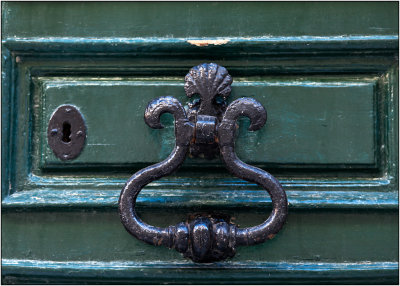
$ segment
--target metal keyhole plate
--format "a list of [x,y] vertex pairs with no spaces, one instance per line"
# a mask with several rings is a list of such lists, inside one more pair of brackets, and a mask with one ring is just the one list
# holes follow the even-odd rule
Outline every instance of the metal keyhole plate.
[[79,156],[84,146],[86,138],[86,126],[82,115],[77,108],[71,105],[61,105],[53,114],[49,122],[47,134],[48,136],[48,144],[58,158],[62,160],[72,160]]

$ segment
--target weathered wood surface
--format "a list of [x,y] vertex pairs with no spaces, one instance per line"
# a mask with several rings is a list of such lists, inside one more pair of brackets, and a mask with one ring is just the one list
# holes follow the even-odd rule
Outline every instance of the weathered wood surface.
[[[196,283],[398,283],[398,2],[271,3],[151,3],[137,2],[105,3],[2,2],[3,77],[2,86],[2,196],[3,215],[2,274],[4,283],[173,283],[192,281]],[[216,62],[226,67],[236,80],[231,97],[254,96],[266,105],[269,117],[264,130],[238,137],[239,156],[267,169],[279,178],[288,192],[289,218],[281,233],[268,243],[255,247],[241,248],[234,260],[206,265],[193,264],[184,260],[175,251],[148,246],[130,237],[120,223],[116,209],[118,194],[128,176],[145,165],[163,158],[172,147],[172,128],[152,130],[143,124],[142,115],[148,100],[168,92],[184,101],[183,78],[189,68],[203,62]],[[175,224],[191,212],[221,210],[232,214],[241,225],[253,225],[268,216],[270,199],[254,185],[230,177],[218,163],[188,159],[182,169],[173,176],[152,184],[139,196],[140,215],[151,224]],[[65,164],[56,160],[46,145],[44,127],[53,109],[63,103],[78,103],[88,116],[88,144],[116,144],[112,145],[88,145],[79,160]],[[114,124],[130,131],[125,137],[115,134]],[[244,120],[239,128],[244,129],[248,123]],[[167,116],[162,119],[169,126]]]

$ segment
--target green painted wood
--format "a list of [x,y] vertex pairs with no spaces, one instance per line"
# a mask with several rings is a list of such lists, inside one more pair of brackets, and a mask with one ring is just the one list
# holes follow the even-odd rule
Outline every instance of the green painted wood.
[[[93,211],[44,211],[7,212],[3,214],[2,258],[7,259],[69,261],[129,261],[133,262],[170,261],[184,260],[178,252],[162,247],[154,247],[131,237],[122,226],[116,210],[108,211],[99,210]],[[275,238],[265,243],[255,246],[239,248],[236,256],[228,261],[237,262],[251,261],[260,262],[278,262],[282,261],[295,262],[307,261],[330,262],[385,261],[396,262],[398,251],[397,232],[398,234],[397,211],[357,210],[315,210],[291,211],[284,227]],[[199,208],[187,209],[166,206],[161,209],[146,209],[138,208],[138,214],[143,220],[152,225],[163,226],[173,225],[186,220],[187,214],[197,212]],[[231,215],[235,223],[243,227],[259,224],[265,220],[271,209],[250,209],[244,210],[219,210]]]
[[250,262],[237,264],[231,263],[225,263],[206,265],[200,265],[186,264],[181,262],[165,263],[157,261],[152,263],[106,262],[91,262],[12,260],[3,260],[3,269],[4,277],[2,281],[7,284],[24,284],[28,283],[43,284],[55,283],[64,284],[83,284],[87,283],[100,284],[122,283],[127,284],[189,284],[247,284],[304,284],[323,283],[328,284],[333,282],[339,284],[399,284],[396,275],[398,271],[398,263],[388,262],[372,263],[367,261],[359,263],[314,263],[310,262],[292,263],[283,262],[277,263],[256,263]]
[[[101,56],[115,56],[118,63],[117,67],[124,67],[124,71],[132,73],[140,69],[149,72],[145,67],[150,56],[170,59],[178,56],[180,61],[172,64],[176,73],[177,67],[186,66],[182,72],[187,72],[187,67],[191,67],[200,60],[208,59],[213,61],[224,62],[224,66],[230,66],[229,70],[232,75],[239,74],[266,72],[282,73],[299,72],[307,73],[314,72],[353,72],[368,69],[368,71],[385,71],[388,63],[388,57],[398,51],[398,35],[381,35],[351,36],[328,37],[320,36],[274,37],[225,37],[201,38],[194,41],[204,41],[204,45],[191,44],[192,40],[185,38],[153,37],[149,38],[121,38],[117,37],[103,38],[56,37],[44,38],[37,37],[27,38],[9,38],[3,39],[4,46],[11,50],[20,52],[19,57],[20,61],[24,56],[33,56],[37,53],[54,53],[59,55],[51,60],[59,60],[66,57],[88,55],[96,57],[96,62],[90,60],[87,65],[96,68],[98,72],[105,72],[104,67],[111,62],[103,60]],[[150,58],[152,75],[156,74],[165,66],[171,67],[171,62],[154,61]],[[290,59],[295,53],[311,56],[307,60],[297,57]],[[359,52],[373,55],[368,61],[360,60],[365,58]],[[68,70],[71,62],[63,62],[63,71]],[[238,60],[245,60],[247,64],[237,66]],[[129,55],[124,61],[119,61],[121,55]],[[222,40],[225,44],[217,45],[211,43]],[[331,57],[341,55],[333,61]],[[257,62],[256,66],[252,66],[251,62]],[[351,63],[346,59],[351,58]],[[138,57],[142,60],[138,63]],[[278,59],[273,57],[279,55]]]
[[2,122],[3,122],[1,130],[1,142],[2,146],[1,151],[1,158],[2,162],[1,171],[2,175],[1,184],[1,193],[3,198],[8,195],[11,183],[11,170],[10,166],[11,152],[10,148],[4,148],[11,145],[10,136],[11,130],[10,121],[10,117],[12,110],[11,106],[13,101],[12,97],[10,95],[12,87],[12,76],[10,72],[12,66],[10,58],[10,52],[6,49],[2,49],[2,66],[4,70],[9,72],[2,72],[2,81],[1,114]]
[[[220,2],[190,3],[88,3],[31,3],[3,2],[2,7],[2,124],[2,223],[4,236],[2,247],[2,283],[185,283],[243,283],[247,284],[314,283],[398,283],[398,3],[391,2],[229,3]],[[275,104],[275,109],[309,118],[321,115],[312,106],[326,108],[321,98],[332,96],[346,103],[344,120],[334,113],[330,118],[340,123],[346,122],[347,137],[361,142],[338,142],[338,157],[330,153],[319,159],[330,160],[331,164],[315,164],[316,154],[310,151],[311,143],[304,141],[310,156],[294,157],[292,147],[279,155],[260,148],[258,155],[246,151],[244,144],[255,144],[250,134],[245,132],[246,120],[242,121],[238,144],[243,159],[256,161],[277,177],[289,193],[289,221],[278,236],[264,245],[240,249],[233,261],[204,265],[188,262],[173,251],[144,245],[128,235],[120,224],[116,210],[119,191],[128,177],[147,163],[92,165],[67,164],[43,168],[41,157],[47,147],[42,141],[44,118],[51,111],[43,109],[43,81],[55,83],[69,82],[75,100],[83,82],[118,83],[135,82],[139,78],[151,83],[174,82],[167,88],[184,102],[182,81],[189,68],[202,62],[215,62],[226,67],[236,81],[250,80],[250,86],[234,86],[244,90],[233,95],[262,97],[263,90],[275,91],[280,97],[265,94],[266,104]],[[270,205],[270,198],[256,186],[231,177],[223,168],[212,168],[203,162],[187,160],[185,167],[173,176],[151,183],[139,197],[140,215],[148,222],[163,225],[184,220],[189,212],[218,210],[232,214],[238,223],[251,225],[266,218]],[[142,128],[171,148],[172,129],[152,130],[146,127],[140,117]],[[129,89],[129,85],[97,87],[100,97],[114,88]],[[314,104],[296,103],[291,94],[307,99],[309,93]],[[341,86],[320,88],[332,79]],[[269,121],[278,127],[278,117],[270,113]],[[305,82],[317,82],[320,86],[313,87],[301,86]],[[258,158],[275,156],[276,161],[264,162]],[[359,120],[351,126],[346,120],[352,117]],[[260,134],[271,142],[270,133],[256,133]],[[279,104],[285,96],[290,105]],[[347,149],[352,143],[361,149]],[[96,86],[82,88],[86,93]],[[57,98],[50,97],[50,101],[57,105]],[[310,159],[306,166],[298,163]],[[349,83],[366,84],[350,87]],[[317,124],[314,129],[327,129]],[[295,104],[302,108],[293,112]],[[293,118],[300,128],[299,118]],[[162,118],[168,124],[171,118]],[[346,152],[353,157],[344,158]],[[308,88],[316,91],[307,93]]]
[[[306,169],[311,164],[320,164],[322,169],[334,164],[345,167],[349,166],[365,165],[374,168],[376,163],[375,152],[377,147],[374,136],[376,110],[374,93],[376,78],[338,79],[313,78],[309,79],[300,78],[273,79],[265,78],[241,78],[235,79],[229,101],[245,96],[255,97],[265,107],[269,117],[266,126],[258,132],[247,132],[248,119],[239,133],[236,147],[238,156],[247,162],[255,164],[299,164]],[[144,123],[143,114],[149,101],[160,96],[171,95],[177,97],[183,104],[188,101],[183,89],[183,81],[175,78],[170,79],[104,79],[64,78],[56,79],[38,78],[43,108],[40,136],[42,153],[41,167],[75,165],[81,168],[99,165],[149,164],[165,159],[173,148],[175,141],[172,115],[164,121],[165,131],[153,130]],[[72,104],[79,108],[85,119],[87,130],[87,142],[85,148],[76,160],[63,162],[57,158],[47,144],[47,125],[53,112],[62,104]],[[211,164],[208,160],[187,160],[188,164],[196,165]],[[212,163],[220,163],[219,158]]]
[[[239,186],[231,186],[228,190],[215,183],[211,186],[200,188],[196,186],[189,186],[185,189],[170,185],[168,181],[160,182],[169,185],[169,188],[152,187],[143,189],[137,200],[138,205],[150,208],[174,207],[181,208],[201,208],[205,210],[232,209],[262,209],[271,205],[271,200],[265,192],[251,189],[241,190],[231,190]],[[119,195],[124,183],[116,190],[93,190],[74,188],[67,190],[55,190],[55,188],[48,188],[17,192],[5,198],[1,203],[4,211],[35,209],[76,209],[109,208],[117,209]],[[334,187],[330,190],[320,191],[292,190],[284,183],[290,209],[393,209],[398,210],[398,192],[368,192],[347,190],[338,192],[339,187]],[[199,177],[193,176],[197,182]],[[193,178],[190,182],[195,183]]]
[[[213,281],[214,275],[219,277],[221,269],[225,274],[226,282],[238,275],[250,275],[246,278],[252,283],[269,283],[276,274],[276,281],[286,281],[278,273],[286,273],[296,281],[315,278],[316,273],[324,273],[325,279],[337,281],[344,277],[359,280],[358,272],[370,273],[372,279],[387,279],[394,281],[394,274],[397,267],[397,239],[398,225],[396,221],[397,211],[389,212],[363,211],[295,212],[291,213],[283,230],[273,240],[259,246],[239,248],[237,256],[230,261],[201,265],[180,258],[180,254],[172,250],[150,246],[131,238],[120,226],[117,212],[92,211],[80,212],[50,212],[4,213],[3,238],[3,281],[20,281],[18,277],[26,275],[34,282],[36,277],[50,276],[48,282],[60,279],[68,273],[74,273],[73,279],[92,279],[100,276],[112,280],[125,279],[131,283],[136,283],[145,277],[151,281],[175,282],[179,278],[166,274],[177,271],[192,281],[205,283]],[[185,219],[187,211],[176,208],[170,210],[139,210],[141,216],[145,221],[157,225],[168,225]],[[242,226],[250,225],[261,222],[266,216],[265,210],[249,211],[232,213],[235,221]],[[215,273],[210,276],[200,275],[206,269]],[[386,261],[376,263],[370,261]],[[25,240],[26,235],[31,239]],[[256,275],[255,270],[261,271]]]
[[301,36],[384,35],[398,34],[398,4],[394,2],[372,2],[368,4],[354,2],[346,3],[233,3],[216,2],[198,3],[54,3],[19,3],[5,2],[3,6],[3,37],[160,37],[209,37],[232,36],[246,37],[259,36]]
[[[71,76],[78,72],[93,74],[100,73],[105,74],[122,75],[127,72],[145,76],[154,68],[157,74],[176,77],[176,73],[180,73],[182,79],[192,63],[177,59],[172,68],[157,62],[158,67],[154,67],[155,63],[150,59],[141,59],[139,63],[128,57],[120,59],[113,56],[98,58],[94,62],[90,55],[75,60],[72,54],[66,58],[60,57],[54,58],[51,53],[44,57],[15,53],[12,60],[17,68],[14,72],[22,76],[18,77],[18,90],[14,93],[17,104],[13,104],[14,120],[12,134],[16,134],[15,140],[16,144],[12,144],[16,160],[11,161],[15,182],[8,188],[17,191],[39,188],[45,188],[64,189],[77,188],[77,184],[88,189],[100,189],[104,188],[118,190],[128,176],[141,167],[125,168],[111,167],[112,173],[104,174],[104,168],[95,170],[103,174],[93,176],[94,169],[86,168],[88,173],[80,175],[76,172],[65,169],[71,176],[65,176],[59,173],[43,173],[37,162],[41,151],[38,143],[30,144],[30,142],[40,142],[38,119],[42,113],[38,108],[30,108],[30,106],[40,106],[41,99],[39,90],[35,90],[32,80],[44,74],[49,75],[62,73]],[[378,123],[374,136],[378,141],[378,146],[385,146],[376,151],[375,156],[378,160],[377,169],[368,171],[365,167],[338,170],[338,164],[335,169],[325,168],[323,174],[334,179],[323,182],[315,179],[321,176],[321,165],[308,165],[313,168],[309,170],[299,165],[282,164],[276,171],[268,167],[281,180],[290,182],[290,188],[309,190],[332,191],[342,189],[372,190],[376,191],[397,189],[396,184],[396,171],[389,168],[396,157],[396,149],[390,149],[392,145],[387,143],[395,137],[395,127],[391,127],[392,131],[387,130],[387,126],[393,126],[391,122],[395,120],[395,116],[389,116],[387,112],[397,108],[394,102],[396,98],[391,87],[396,81],[391,80],[392,74],[395,70],[387,69],[393,62],[392,56],[384,56],[379,53],[366,63],[362,56],[341,61],[325,58],[323,63],[318,59],[305,55],[303,60],[295,59],[294,55],[284,62],[280,61],[280,69],[294,63],[294,67],[288,69],[292,72],[296,70],[306,74],[320,65],[336,63],[337,67],[347,73],[339,78],[349,78],[353,81],[368,78],[377,78],[374,93],[377,110],[376,119]],[[268,70],[255,64],[251,67],[246,66],[245,73],[272,73],[276,69]],[[221,63],[229,68],[234,66],[234,72],[239,72],[244,62],[242,58]],[[269,67],[273,67],[278,63],[271,60],[261,63]],[[355,66],[357,71],[356,75],[347,75],[348,70]],[[26,137],[27,131],[32,132],[32,137]],[[380,75],[382,68],[386,67],[384,74]],[[190,177],[187,178],[184,184],[190,183]],[[359,73],[368,73],[369,77],[365,75],[360,76]],[[178,189],[180,182],[172,187]],[[388,138],[380,134],[389,134]],[[388,106],[383,105],[382,102],[387,102]],[[161,184],[168,183],[168,179]],[[159,130],[152,130],[159,133]]]

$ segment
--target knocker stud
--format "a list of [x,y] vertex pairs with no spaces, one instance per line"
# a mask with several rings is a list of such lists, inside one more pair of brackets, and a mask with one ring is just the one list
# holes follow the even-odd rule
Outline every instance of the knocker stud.
[[[262,128],[266,121],[267,115],[263,106],[253,98],[239,98],[226,107],[225,100],[231,92],[232,78],[224,67],[211,63],[202,64],[192,68],[186,76],[184,89],[188,97],[197,94],[201,97],[199,101],[191,105],[187,113],[179,101],[172,96],[161,97],[150,102],[145,112],[144,117],[146,124],[153,128],[164,128],[160,122],[160,116],[164,113],[168,112],[173,114],[175,121],[175,132],[176,140],[174,149],[168,157],[163,161],[143,169],[134,174],[127,182],[121,192],[119,200],[119,210],[121,221],[128,232],[135,237],[147,243],[157,246],[162,245],[176,250],[196,262],[214,262],[234,257],[237,246],[258,244],[274,237],[282,227],[286,220],[288,209],[287,196],[280,183],[268,172],[242,162],[236,155],[234,148],[235,133],[237,129],[236,120],[241,116],[249,117],[251,121],[249,130],[254,131]],[[143,222],[136,214],[135,207],[137,197],[142,188],[153,181],[170,174],[180,167],[189,151],[193,157],[213,158],[219,154],[229,171],[234,175],[240,178],[257,184],[268,192],[272,201],[273,209],[268,219],[260,225],[246,228],[239,228],[235,225],[220,218],[204,216],[197,217],[190,221],[163,228],[149,225]],[[217,95],[221,98],[220,103],[216,99]]]

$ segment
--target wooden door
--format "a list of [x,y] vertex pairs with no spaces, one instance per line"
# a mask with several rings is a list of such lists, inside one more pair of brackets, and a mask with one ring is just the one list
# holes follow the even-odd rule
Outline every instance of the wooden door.
[[[398,283],[398,2],[313,2],[303,3],[281,2],[172,2],[2,2],[2,283],[227,283],[231,284],[322,283]],[[120,191],[127,179],[135,172],[167,157],[174,144],[173,119],[165,114],[161,119],[166,128],[155,131],[144,124],[143,113],[149,101],[160,96],[172,95],[185,104],[192,101],[184,93],[184,77],[190,68],[205,62],[214,62],[227,68],[234,80],[228,102],[243,96],[254,97],[267,108],[268,120],[263,129],[252,133],[248,132],[249,121],[242,118],[236,143],[238,156],[244,161],[269,171],[280,180],[288,196],[289,214],[286,225],[275,238],[261,245],[239,248],[235,257],[224,262],[201,264],[185,259],[176,251],[148,245],[130,236],[120,222],[117,207]],[[259,187],[229,175],[218,157],[212,160],[188,158],[179,171],[147,186],[138,197],[138,213],[143,220],[156,226],[169,226],[185,220],[190,213],[218,211],[229,214],[233,222],[241,226],[256,225],[268,217],[272,201]],[[64,161],[55,156],[47,142],[47,126],[53,112],[63,103],[79,107],[85,121],[87,133],[84,149],[76,159]]]

